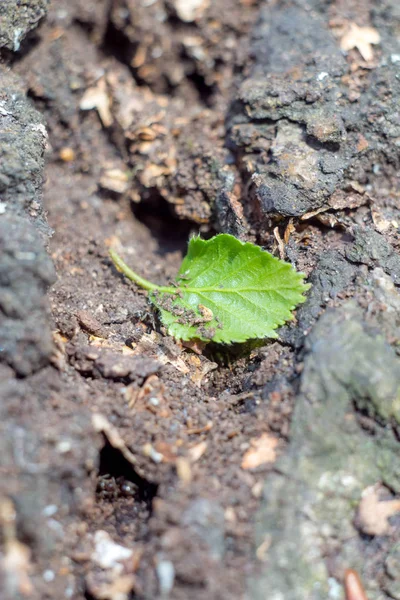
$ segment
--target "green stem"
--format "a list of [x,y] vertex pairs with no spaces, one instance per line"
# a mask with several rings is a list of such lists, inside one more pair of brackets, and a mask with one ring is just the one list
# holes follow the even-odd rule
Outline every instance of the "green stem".
[[144,289],[150,291],[156,290],[161,291],[172,293],[176,293],[176,289],[167,287],[159,286],[143,278],[128,267],[127,265],[116,252],[112,249],[110,249],[109,253],[114,264],[126,277],[134,282],[139,286]]

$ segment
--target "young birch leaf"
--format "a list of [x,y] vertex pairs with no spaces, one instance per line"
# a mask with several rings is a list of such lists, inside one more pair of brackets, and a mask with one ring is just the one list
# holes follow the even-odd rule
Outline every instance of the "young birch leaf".
[[127,267],[115,252],[111,250],[111,256],[115,264],[125,275],[150,292],[149,298],[159,310],[163,323],[167,326],[169,334],[186,341],[194,339],[224,343],[243,342],[249,339],[262,338],[277,338],[276,328],[292,318],[292,310],[305,300],[304,293],[310,286],[304,283],[304,274],[296,272],[291,265],[278,259],[254,244],[242,242],[229,234],[220,234],[207,241],[195,236],[190,240],[187,254],[183,261],[175,282],[175,287],[158,286],[143,279]]

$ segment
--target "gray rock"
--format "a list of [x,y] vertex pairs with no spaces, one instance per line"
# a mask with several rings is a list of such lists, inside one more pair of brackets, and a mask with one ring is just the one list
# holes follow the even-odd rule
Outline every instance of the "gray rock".
[[311,288],[307,294],[307,299],[305,303],[298,308],[296,316],[297,320],[297,327],[286,326],[281,328],[279,333],[282,340],[293,345],[297,348],[301,347],[304,341],[304,337],[308,334],[318,317],[331,299],[335,299],[339,293],[350,288],[356,275],[357,268],[350,263],[338,252],[333,249],[324,253],[320,258],[310,277]]
[[44,164],[44,154],[47,141],[47,134],[43,118],[33,107],[26,97],[18,79],[0,67],[1,90],[0,97],[0,220],[3,215],[10,214],[27,217],[46,236],[50,235],[51,231],[46,222],[42,201],[42,192]]
[[45,295],[48,288],[55,280],[55,271],[44,246],[51,232],[46,221],[42,203],[42,191],[44,163],[44,153],[47,136],[42,118],[25,97],[19,81],[13,76],[0,68],[0,76],[2,80],[2,91],[0,97],[0,348],[0,361],[12,366],[20,376],[25,376],[41,368],[49,362],[52,346],[49,318]]
[[32,224],[20,217],[2,215],[0,221],[0,360],[12,366],[19,375],[27,375],[43,366],[47,363],[53,349],[45,294],[48,288],[55,280],[55,271],[51,260],[44,248],[38,233]]
[[0,6],[0,48],[5,47],[15,52],[19,50],[21,42],[29,31],[34,29],[47,12],[50,0],[24,0],[20,1],[14,0],[2,0]]
[[400,42],[389,32],[384,14],[378,11],[377,22],[382,24],[382,57],[379,64],[371,72],[368,88],[360,94],[353,95],[345,81],[352,76],[337,38],[333,35],[325,5],[318,0],[302,0],[294,4],[285,0],[279,3],[263,5],[261,17],[253,35],[253,67],[239,88],[228,119],[228,138],[241,172],[249,187],[253,219],[256,223],[271,216],[298,216],[328,204],[330,196],[337,190],[348,191],[352,181],[367,182],[375,164],[391,164],[397,171],[400,164],[400,148],[396,141],[400,135],[399,117],[400,83],[398,76],[398,67],[390,57],[400,55]]
[[369,228],[359,228],[354,230],[354,242],[352,246],[347,249],[346,255],[349,260],[356,263],[361,263],[371,267],[374,266],[380,267],[391,276],[396,285],[400,285],[400,256],[391,245],[381,234]]
[[384,588],[388,593],[390,597],[396,600],[400,600],[400,543],[397,543],[391,550],[388,554],[385,561],[385,577]]
[[[259,545],[268,542],[265,567],[262,577],[250,584],[252,599],[264,599],[266,589],[271,600],[323,600],[344,597],[340,582],[345,568],[352,567],[359,571],[363,579],[369,600],[386,598],[379,591],[379,579],[383,574],[377,571],[371,544],[357,533],[354,520],[363,489],[380,481],[396,493],[400,493],[400,468],[397,460],[399,444],[390,426],[396,424],[400,417],[400,360],[382,336],[374,334],[365,324],[363,312],[352,301],[337,310],[329,310],[322,316],[306,341],[306,353],[300,391],[295,407],[289,451],[276,465],[276,474],[268,478],[262,510],[257,521],[256,539]],[[393,537],[380,539],[380,552],[387,555],[392,551]],[[369,415],[373,436],[360,426],[359,416]]]
[[182,523],[186,526],[202,540],[210,548],[210,555],[214,560],[221,560],[225,552],[225,543],[224,539],[225,521],[224,510],[216,501],[212,501],[204,498],[198,498],[192,502],[183,515]]

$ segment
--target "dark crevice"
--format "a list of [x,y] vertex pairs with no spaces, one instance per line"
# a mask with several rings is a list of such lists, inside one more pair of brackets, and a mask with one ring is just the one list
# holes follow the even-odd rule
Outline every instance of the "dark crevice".
[[337,142],[322,142],[313,136],[309,134],[305,134],[305,141],[308,146],[313,149],[317,151],[326,150],[335,153],[339,152],[340,148],[340,144]]
[[131,43],[127,37],[113,25],[111,18],[109,18],[107,27],[104,36],[101,49],[105,55],[111,56],[122,64],[130,66],[129,63],[129,56],[132,52]]
[[116,479],[122,478],[126,481],[131,482],[137,487],[139,498],[147,504],[150,510],[152,501],[157,494],[158,489],[158,485],[150,482],[143,478],[137,473],[132,465],[123,455],[119,450],[114,448],[107,440],[100,452],[100,460],[98,476],[109,476]]
[[198,94],[199,98],[199,102],[208,108],[212,108],[215,91],[215,86],[209,86],[205,81],[203,76],[196,72],[192,72],[194,73],[187,75],[187,79],[192,83]]
[[156,189],[150,191],[149,196],[144,200],[138,204],[133,204],[132,209],[136,218],[145,225],[151,232],[153,237],[157,240],[158,246],[158,253],[163,256],[168,253],[177,251],[186,252],[187,243],[191,234],[198,231],[195,224],[188,220],[180,219],[175,215],[171,206],[159,193]]

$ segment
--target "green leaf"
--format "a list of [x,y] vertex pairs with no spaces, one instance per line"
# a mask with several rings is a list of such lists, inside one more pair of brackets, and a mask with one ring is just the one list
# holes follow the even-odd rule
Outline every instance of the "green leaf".
[[305,301],[304,293],[310,286],[304,283],[304,274],[296,272],[291,265],[278,259],[254,244],[242,242],[229,234],[219,234],[208,241],[196,236],[189,241],[188,252],[181,265],[174,287],[157,286],[140,277],[127,266],[114,251],[110,252],[115,265],[129,278],[150,292],[150,299],[160,311],[161,318],[172,336],[186,341],[196,339],[225,343],[240,342],[257,338],[277,338],[276,328],[293,318],[292,311],[300,303]]

